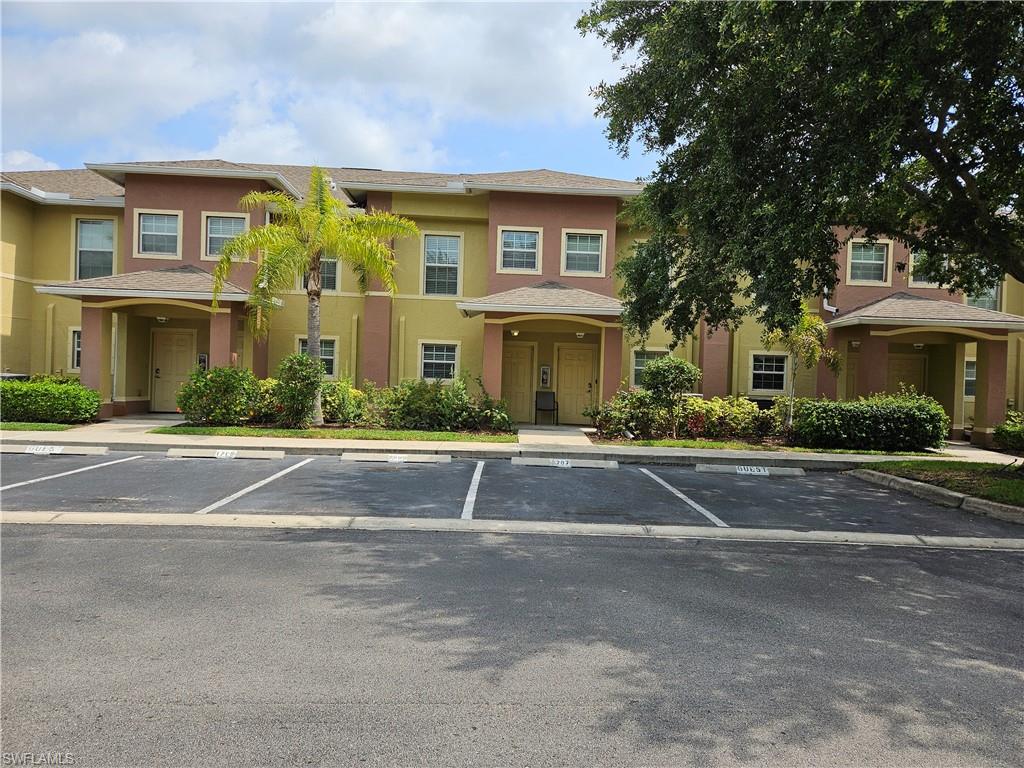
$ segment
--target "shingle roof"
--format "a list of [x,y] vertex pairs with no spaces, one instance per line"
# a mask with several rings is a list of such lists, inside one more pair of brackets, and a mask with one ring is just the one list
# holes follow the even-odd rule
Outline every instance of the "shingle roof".
[[1024,328],[1024,317],[998,311],[975,307],[962,303],[925,297],[903,292],[897,292],[843,313],[827,324],[830,328],[861,324],[930,325],[938,324],[1001,328]]
[[530,286],[525,286],[458,303],[457,307],[469,317],[486,311],[499,312],[535,312],[613,315],[619,315],[622,310],[622,303],[613,297],[578,288],[574,288],[555,281],[546,281]]
[[68,170],[34,171],[2,171],[2,180],[15,184],[27,190],[34,188],[53,193],[65,193],[76,199],[93,199],[99,197],[121,197],[124,193],[123,187],[87,169],[72,169]]
[[[208,272],[192,265],[184,265],[175,267],[129,272],[116,275],[37,286],[37,292],[74,296],[105,295],[114,290],[119,296],[134,292],[142,295],[165,294],[169,298],[179,295],[187,295],[193,298],[203,298],[213,293],[213,276]],[[221,295],[224,301],[243,300],[247,295],[247,291],[232,283],[225,281]]]

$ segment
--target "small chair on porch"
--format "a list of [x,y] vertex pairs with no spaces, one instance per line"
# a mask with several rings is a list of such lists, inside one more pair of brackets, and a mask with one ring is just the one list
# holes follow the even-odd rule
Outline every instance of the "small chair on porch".
[[558,425],[558,404],[553,391],[537,391],[535,395],[535,424],[538,423],[539,414],[543,412],[553,413],[553,424]]

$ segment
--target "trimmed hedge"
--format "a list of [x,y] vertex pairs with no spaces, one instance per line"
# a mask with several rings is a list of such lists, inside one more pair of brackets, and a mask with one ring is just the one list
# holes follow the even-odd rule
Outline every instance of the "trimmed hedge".
[[190,375],[189,380],[181,386],[176,399],[179,411],[193,424],[221,426],[235,426],[244,424],[251,419],[259,391],[259,385],[253,373],[248,369],[228,367],[216,367],[208,370],[194,369]]
[[6,421],[57,423],[81,423],[93,420],[98,415],[101,404],[101,397],[96,391],[83,386],[76,380],[39,378],[31,381],[0,381],[0,418]]
[[279,423],[286,428],[307,428],[312,421],[316,395],[321,388],[324,375],[324,365],[321,359],[298,353],[285,357],[280,364],[277,384],[274,391],[280,408]]
[[798,399],[795,404],[793,424],[790,438],[795,444],[806,447],[890,451],[918,451],[942,446],[949,430],[950,420],[941,405],[931,397],[906,391],[894,395],[886,394],[850,401],[836,401],[824,399]]
[[994,434],[994,442],[997,447],[1009,451],[1020,452],[1024,451],[1024,414],[1017,411],[1008,411],[1005,423],[997,427]]
[[780,424],[778,414],[773,410],[761,411],[754,401],[740,397],[702,399],[699,395],[679,398],[674,404],[668,405],[655,393],[645,389],[621,390],[609,401],[587,410],[586,414],[592,417],[599,432],[603,437],[651,439],[674,438],[761,438],[777,434]]

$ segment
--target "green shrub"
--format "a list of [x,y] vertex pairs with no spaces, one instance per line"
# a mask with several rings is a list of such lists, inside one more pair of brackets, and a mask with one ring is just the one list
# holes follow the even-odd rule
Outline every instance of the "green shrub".
[[94,420],[100,411],[101,399],[97,392],[81,385],[77,380],[42,379],[33,381],[0,381],[0,418],[7,421],[62,423],[80,423]]
[[911,390],[903,390],[897,394],[882,394],[851,401],[836,401],[824,399],[800,399],[795,402],[793,425],[790,439],[798,445],[807,447],[891,451],[919,451],[926,448],[941,447],[949,429],[950,421],[941,405],[931,397],[916,394]]
[[997,448],[1017,452],[1024,451],[1024,413],[1008,410],[1005,423],[997,427],[994,434],[994,442]]
[[205,371],[198,368],[192,371],[188,380],[180,389],[177,395],[178,408],[188,421],[195,424],[222,426],[232,426],[244,424],[252,417],[259,393],[259,384],[251,371],[245,368],[217,367]]
[[357,423],[360,419],[364,402],[366,398],[363,392],[355,388],[349,379],[345,378],[336,381],[325,381],[322,390],[322,405],[325,421],[330,423],[351,424]]
[[280,425],[286,428],[305,428],[311,425],[317,391],[321,388],[324,372],[323,362],[302,354],[293,354],[284,358],[280,364],[278,374],[278,383],[275,389],[280,410],[279,421]]
[[29,381],[34,382],[48,382],[60,384],[79,384],[80,380],[77,375],[65,374],[51,374],[37,373],[30,376]]
[[250,422],[257,424],[276,424],[280,416],[281,408],[277,398],[277,391],[278,381],[275,377],[257,380],[257,392],[252,407]]
[[652,394],[657,401],[665,405],[673,404],[682,394],[693,392],[701,377],[701,370],[694,364],[670,355],[666,355],[648,362],[641,372],[641,385]]
[[671,410],[657,400],[652,392],[646,389],[628,389],[619,391],[609,400],[584,410],[584,415],[591,417],[600,435],[611,438],[627,438],[652,439],[666,436],[671,430]]
[[676,436],[694,438],[746,438],[758,436],[759,408],[754,401],[741,397],[715,398],[686,397],[674,410],[676,422]]
[[399,387],[389,387],[377,388],[371,381],[364,381],[361,391],[363,395],[361,425],[370,428],[392,428],[396,421],[396,414],[400,401]]

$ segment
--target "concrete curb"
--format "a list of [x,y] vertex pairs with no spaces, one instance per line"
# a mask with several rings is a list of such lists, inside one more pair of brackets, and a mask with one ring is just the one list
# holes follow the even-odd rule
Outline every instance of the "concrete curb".
[[975,497],[911,479],[899,477],[868,469],[854,469],[846,473],[864,481],[891,489],[905,492],[934,503],[1010,522],[1024,525],[1024,509]]
[[432,532],[521,535],[526,534],[677,540],[693,539],[744,542],[902,547],[998,551],[1024,551],[1024,538],[957,537],[834,531],[800,531],[783,529],[729,528],[669,525],[649,526],[626,524],[574,523],[448,519],[254,514],[119,513],[59,512],[53,511],[5,511],[0,514],[0,523],[39,525],[111,525],[274,529],[291,530],[341,530],[406,532],[419,531]]

